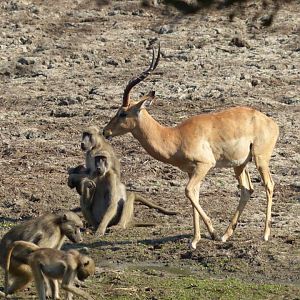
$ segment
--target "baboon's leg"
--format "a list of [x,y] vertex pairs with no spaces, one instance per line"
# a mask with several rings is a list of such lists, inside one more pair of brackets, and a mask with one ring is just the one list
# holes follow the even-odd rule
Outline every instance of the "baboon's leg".
[[133,193],[127,193],[127,198],[125,202],[124,203],[122,212],[120,220],[117,226],[123,229],[127,228],[128,225],[131,221],[133,217],[134,205],[135,198],[135,194]]
[[255,157],[255,162],[258,170],[262,178],[265,188],[267,199],[266,217],[265,221],[264,240],[268,241],[270,233],[271,221],[271,215],[272,201],[274,186],[274,182],[272,179],[269,169],[269,159],[265,159],[265,157],[260,156],[256,156],[258,157]]
[[248,170],[247,171],[246,166],[240,166],[234,168],[236,178],[237,178],[239,185],[239,187],[241,190],[240,200],[237,208],[225,233],[222,238],[222,242],[226,242],[228,238],[232,235],[236,227],[238,220],[244,209],[247,203],[250,198],[251,193],[253,192],[253,188]]
[[25,287],[32,279],[32,275],[31,268],[27,265],[23,264],[21,265],[17,263],[15,263],[12,259],[10,267],[11,271],[13,268],[14,272],[13,274],[9,273],[10,275],[10,282],[8,287],[7,288],[7,294],[12,294],[21,289]]
[[72,300],[72,293],[81,297],[84,299],[91,300],[93,300],[93,298],[87,293],[78,288],[73,285],[74,279],[75,279],[76,271],[75,269],[68,268],[65,273],[62,282],[61,287],[68,292],[67,295],[67,300]]
[[80,198],[80,204],[82,213],[84,217],[87,221],[90,226],[96,227],[97,223],[92,213],[91,208],[93,203],[93,199],[96,187],[95,182],[87,178],[82,181],[82,195]]
[[50,287],[51,289],[52,299],[60,299],[59,293],[59,289],[58,282],[57,280],[49,280]]
[[199,217],[199,213],[206,226],[212,238],[215,239],[215,235],[211,220],[206,214],[202,208],[199,203],[199,193],[201,181],[205,176],[211,167],[210,165],[206,164],[199,164],[195,169],[193,173],[189,174],[190,179],[185,190],[186,195],[188,199],[189,199],[193,206],[193,214],[194,232],[194,236],[190,246],[195,250],[197,244],[201,238],[200,232]]
[[119,182],[118,177],[115,173],[110,171],[106,175],[107,182],[104,188],[108,190],[104,191],[104,198],[100,201],[103,201],[108,204],[108,207],[100,222],[100,223],[96,232],[96,235],[100,236],[104,235],[107,227],[112,219],[116,216],[117,212],[118,206],[119,201],[126,198],[126,194],[125,187]]
[[107,227],[110,222],[117,213],[118,205],[117,201],[111,201],[111,202],[101,221],[95,234],[98,236],[103,236],[105,233]]
[[46,300],[45,285],[44,280],[44,276],[41,270],[41,268],[38,262],[34,261],[31,261],[30,264],[33,274],[38,295],[39,299],[40,300]]

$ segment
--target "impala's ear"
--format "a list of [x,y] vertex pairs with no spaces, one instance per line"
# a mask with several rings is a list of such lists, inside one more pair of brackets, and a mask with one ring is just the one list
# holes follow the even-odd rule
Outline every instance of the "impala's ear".
[[137,103],[136,108],[137,114],[141,109],[149,107],[153,102],[153,101],[155,98],[155,91],[152,91],[147,94],[148,95],[143,96],[143,98]]

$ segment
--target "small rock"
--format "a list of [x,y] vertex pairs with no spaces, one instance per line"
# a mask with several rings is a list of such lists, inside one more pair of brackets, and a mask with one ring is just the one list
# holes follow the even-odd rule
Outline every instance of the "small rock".
[[245,41],[238,37],[234,37],[229,43],[230,46],[243,47],[249,47],[249,44]]
[[282,98],[282,102],[289,105],[296,105],[300,104],[300,97],[299,99],[291,97],[285,96]]
[[55,111],[54,110],[50,112],[50,116],[56,117],[59,118],[69,117],[73,117],[77,115],[78,114],[74,112],[64,111],[59,111],[61,110]]
[[272,14],[268,15],[267,15],[260,18],[260,21],[262,25],[267,27],[271,25],[273,21],[274,17],[274,15]]
[[41,201],[40,197],[36,196],[32,194],[29,200],[31,202],[40,202]]
[[33,64],[36,62],[32,59],[29,59],[24,57],[20,57],[22,58],[19,58],[17,62],[20,64],[24,65],[28,65]]
[[254,87],[258,85],[259,83],[260,82],[256,79],[252,79],[251,81],[251,85]]
[[27,44],[31,44],[32,42],[32,40],[30,38],[26,37],[22,37],[21,36],[20,41],[23,45]]
[[172,26],[166,25],[164,25],[160,27],[155,29],[154,31],[159,34],[167,34],[172,33],[174,32],[174,28],[170,27]]
[[172,186],[180,186],[181,185],[179,181],[175,180],[171,180],[170,182],[169,180],[169,184]]
[[89,92],[90,95],[100,95],[101,94],[98,89],[97,87],[92,87],[90,91]]
[[144,10],[143,9],[139,9],[134,11],[133,10],[132,15],[137,16],[143,16],[144,12]]
[[106,64],[116,66],[120,65],[119,64],[116,60],[112,59],[108,59],[106,62]]

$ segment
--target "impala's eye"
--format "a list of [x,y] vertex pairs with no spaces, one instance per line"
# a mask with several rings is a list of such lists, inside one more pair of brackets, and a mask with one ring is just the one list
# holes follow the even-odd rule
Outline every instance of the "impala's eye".
[[119,117],[122,117],[123,118],[127,116],[127,115],[123,110],[121,113],[120,111]]

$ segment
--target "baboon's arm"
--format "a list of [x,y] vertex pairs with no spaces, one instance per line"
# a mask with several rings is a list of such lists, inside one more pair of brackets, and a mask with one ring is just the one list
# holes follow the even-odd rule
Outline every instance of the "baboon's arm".
[[109,205],[102,219],[96,232],[96,235],[100,236],[104,235],[107,227],[114,216],[116,215],[118,207],[118,203],[120,196],[119,192],[117,185],[117,177],[115,173],[110,171],[107,175],[107,190],[110,191],[109,196],[104,196],[108,198],[109,199],[104,199],[104,201],[108,201]]
[[95,227],[97,226],[97,223],[92,213],[92,206],[94,199],[94,197],[96,186],[95,182],[92,180],[86,178],[82,180],[81,186],[82,194],[80,198],[80,204],[82,213],[84,217],[87,221],[89,225],[91,225]]
[[72,293],[83,298],[84,299],[89,300],[93,300],[93,298],[87,293],[78,288],[73,285],[76,275],[76,269],[74,269],[70,267],[68,267],[65,274],[63,278],[61,287],[68,292],[68,297],[67,299],[72,299],[71,295],[69,293]]

